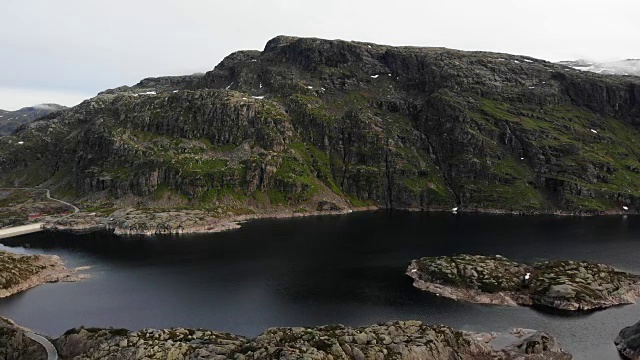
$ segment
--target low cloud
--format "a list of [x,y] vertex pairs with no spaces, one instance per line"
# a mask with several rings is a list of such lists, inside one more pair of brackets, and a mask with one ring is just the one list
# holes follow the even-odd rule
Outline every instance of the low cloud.
[[53,103],[68,106],[73,106],[78,104],[84,100],[94,96],[96,94],[92,94],[63,90],[52,90],[15,88],[5,87],[0,87],[0,109],[7,110],[17,110],[21,108],[40,104]]

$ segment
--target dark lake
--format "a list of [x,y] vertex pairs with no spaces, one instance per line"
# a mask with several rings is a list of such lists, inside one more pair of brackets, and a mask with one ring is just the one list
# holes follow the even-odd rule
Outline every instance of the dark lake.
[[500,254],[515,260],[531,262],[542,259],[582,259],[610,264],[622,270],[640,273],[640,217],[577,217],[438,214],[399,212],[370,212],[346,215],[279,220],[259,220],[246,223],[239,230],[215,234],[156,237],[119,237],[106,233],[79,235],[43,233],[2,240],[2,244],[30,253],[58,254],[72,266],[91,265],[92,278],[78,283],[47,284],[0,301],[0,315],[12,318],[22,325],[52,336],[58,336],[70,328],[80,326],[139,328],[200,327],[252,336],[274,326],[306,326],[336,323],[358,326],[394,319],[446,324],[459,329],[478,331],[506,331],[517,326],[548,331],[559,338],[564,348],[573,353],[576,359],[620,359],[612,342],[621,328],[640,320],[640,305],[629,305],[587,314],[566,316],[548,313],[525,307],[497,307],[460,303],[430,295],[414,288],[404,272],[410,260],[417,257],[463,253],[494,255]]

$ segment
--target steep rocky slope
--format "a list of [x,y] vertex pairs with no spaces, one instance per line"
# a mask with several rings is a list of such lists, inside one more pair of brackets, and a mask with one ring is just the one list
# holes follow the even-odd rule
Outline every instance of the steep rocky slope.
[[375,204],[390,208],[496,210],[500,211],[598,213],[608,211],[638,211],[640,188],[640,78],[597,75],[523,56],[433,48],[395,47],[363,43],[277,36],[261,51],[234,52],[204,75],[147,79],[135,86],[109,90],[69,110],[53,113],[20,129],[14,136],[0,138],[0,182],[10,185],[48,185],[57,195],[102,207],[194,207],[242,214],[263,208],[283,207],[300,212]]
[[41,104],[28,107],[13,111],[0,110],[0,136],[10,135],[14,131],[21,125],[29,122],[55,111],[59,111],[68,108],[64,106],[56,104]]

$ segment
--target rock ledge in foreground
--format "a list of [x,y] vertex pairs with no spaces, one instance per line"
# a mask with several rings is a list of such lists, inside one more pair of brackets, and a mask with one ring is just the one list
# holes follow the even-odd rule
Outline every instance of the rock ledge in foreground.
[[444,360],[455,359],[538,360],[542,359],[559,360],[568,360],[573,357],[561,349],[556,339],[545,333],[533,331],[517,331],[507,334],[509,345],[498,347],[493,342],[503,334],[477,334],[458,331],[445,326],[425,325],[418,321],[395,321],[381,324],[357,328],[334,325],[306,328],[270,328],[254,339],[203,329],[188,329],[178,328],[161,330],[147,329],[133,332],[125,329],[71,329],[58,339],[53,341],[61,357],[82,360],[128,359],[132,360],[153,359],[224,359],[247,360],[270,359],[291,360],[295,359],[324,360],[336,359],[375,360],[391,359],[400,360],[419,359]]

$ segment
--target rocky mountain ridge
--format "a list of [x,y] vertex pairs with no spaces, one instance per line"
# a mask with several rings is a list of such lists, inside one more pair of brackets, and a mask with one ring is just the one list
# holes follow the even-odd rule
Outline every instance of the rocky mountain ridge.
[[640,79],[593,74],[529,57],[483,52],[468,52],[439,48],[395,47],[365,43],[279,36],[269,41],[263,51],[241,51],[231,54],[205,75],[147,79],[134,86],[109,90],[69,110],[53,113],[22,127],[13,136],[0,138],[0,182],[11,185],[47,185],[55,194],[81,202],[87,208],[149,207],[174,207],[207,209],[219,214],[239,214],[269,209],[309,212],[323,206],[337,210],[366,205],[401,209],[450,209],[528,213],[575,213],[584,214],[637,212],[640,206]]
[[12,111],[0,110],[0,136],[4,136],[9,135],[19,127],[24,124],[53,112],[67,109],[67,107],[56,104],[41,104],[32,106],[19,109],[20,110]]

